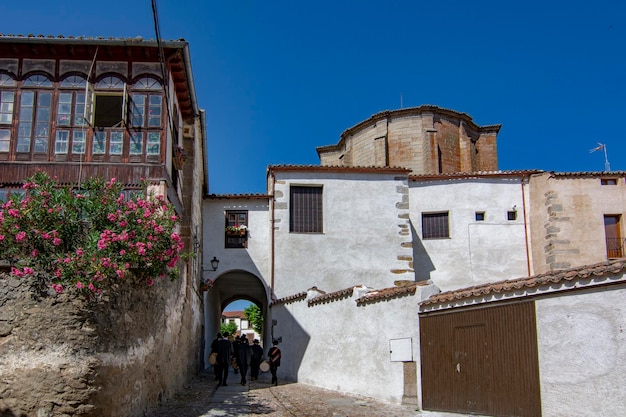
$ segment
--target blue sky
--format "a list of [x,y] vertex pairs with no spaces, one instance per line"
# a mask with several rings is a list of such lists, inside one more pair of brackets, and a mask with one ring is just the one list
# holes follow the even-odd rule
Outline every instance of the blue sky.
[[[193,70],[199,105],[207,113],[210,189],[212,193],[265,193],[265,168],[271,164],[319,164],[315,147],[336,143],[344,130],[380,111],[430,104],[467,113],[480,125],[503,124],[498,139],[499,169],[539,169],[559,171],[604,171],[603,152],[588,153],[599,142],[606,144],[611,170],[626,170],[624,121],[626,113],[626,2],[620,1],[462,1],[429,2],[417,1],[261,1],[157,0],[161,34],[166,40],[183,38],[190,42]],[[150,0],[100,2],[32,0],[28,2],[3,2],[0,6],[3,34],[28,34],[154,38]]]

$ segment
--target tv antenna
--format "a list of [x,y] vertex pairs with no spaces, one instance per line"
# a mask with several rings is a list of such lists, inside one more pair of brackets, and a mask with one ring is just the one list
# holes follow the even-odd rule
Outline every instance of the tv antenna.
[[601,144],[603,143],[598,142],[598,146],[590,150],[589,152],[592,153],[596,151],[603,150],[605,159],[605,172],[610,172],[610,165],[608,159],[607,152],[607,148],[606,144]]

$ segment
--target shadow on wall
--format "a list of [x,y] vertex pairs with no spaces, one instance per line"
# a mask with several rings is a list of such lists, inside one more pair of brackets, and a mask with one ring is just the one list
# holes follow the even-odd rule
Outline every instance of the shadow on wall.
[[435,268],[429,255],[423,245],[412,222],[411,223],[412,246],[413,250],[413,268],[415,272],[415,282],[426,281],[430,280],[430,273],[435,270]]
[[[276,324],[268,323],[272,326],[271,331],[271,336],[279,341],[278,346],[281,350],[283,358],[279,370],[279,379],[281,376],[293,381],[297,381],[297,377],[304,355],[308,348],[311,336],[300,326],[297,319],[288,311],[284,304],[273,306],[270,310],[270,315]],[[268,351],[271,346],[271,344],[264,348],[264,355],[267,356]]]

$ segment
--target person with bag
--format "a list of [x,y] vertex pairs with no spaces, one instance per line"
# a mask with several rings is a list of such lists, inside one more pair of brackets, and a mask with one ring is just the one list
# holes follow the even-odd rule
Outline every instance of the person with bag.
[[277,370],[280,365],[281,361],[281,350],[277,347],[278,343],[278,340],[273,340],[272,344],[273,346],[269,349],[268,354],[268,360],[272,377],[271,383],[276,386],[278,385],[277,378]]
[[260,343],[258,339],[254,339],[253,344],[251,347],[251,360],[250,364],[251,372],[251,381],[254,381],[258,379],[259,370],[263,355],[263,350],[259,343]]
[[217,345],[222,336],[221,333],[217,333],[216,338],[212,341],[211,346],[211,350],[208,358],[208,362],[213,368],[214,373],[215,377],[215,381],[219,381],[220,380],[220,376],[218,376],[217,355]]

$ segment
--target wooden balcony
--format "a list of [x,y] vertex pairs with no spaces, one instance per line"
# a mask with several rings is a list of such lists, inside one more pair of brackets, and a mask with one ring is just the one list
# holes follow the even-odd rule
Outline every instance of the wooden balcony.
[[102,163],[94,162],[86,163],[72,162],[16,161],[0,163],[0,186],[18,185],[38,171],[44,171],[52,177],[56,177],[59,183],[66,183],[73,184],[94,177],[101,177],[105,179],[116,178],[118,182],[128,186],[139,185],[142,179],[157,181],[162,180],[171,184],[171,178],[164,165],[158,164],[136,163],[129,164],[123,163]]

